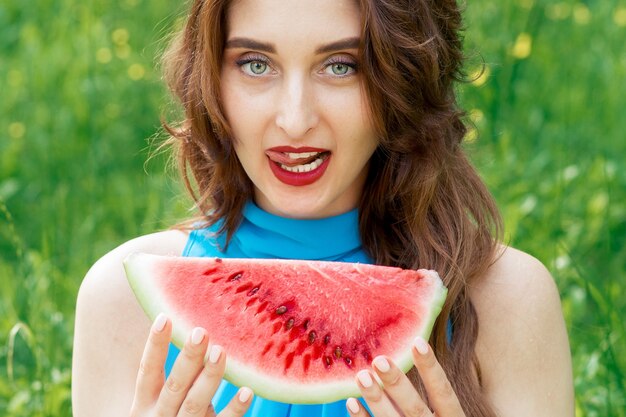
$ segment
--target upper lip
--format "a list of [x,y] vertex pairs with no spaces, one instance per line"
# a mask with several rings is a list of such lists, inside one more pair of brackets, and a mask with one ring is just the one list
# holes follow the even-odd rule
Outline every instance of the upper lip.
[[268,149],[270,151],[288,153],[294,153],[315,152],[328,152],[328,150],[326,149],[311,147],[306,146],[304,147],[282,146],[273,147]]
[[276,163],[278,163],[289,166],[299,165],[312,162],[322,155],[328,155],[330,150],[312,147],[298,147],[298,148],[290,146],[278,146],[266,150],[265,153],[268,158]]

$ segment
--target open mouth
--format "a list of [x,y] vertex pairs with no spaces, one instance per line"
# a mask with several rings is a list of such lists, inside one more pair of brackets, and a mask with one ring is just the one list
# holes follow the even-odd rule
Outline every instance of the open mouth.
[[325,159],[329,156],[330,152],[325,151],[323,152],[305,152],[299,153],[293,152],[283,153],[279,153],[279,155],[268,155],[272,161],[276,162],[281,168],[290,172],[295,172],[300,173],[313,171],[321,166]]
[[332,152],[321,149],[306,148],[302,149],[298,149],[279,147],[270,149],[265,152],[270,162],[270,167],[275,176],[281,181],[290,185],[308,185],[318,180],[323,174],[327,166]]

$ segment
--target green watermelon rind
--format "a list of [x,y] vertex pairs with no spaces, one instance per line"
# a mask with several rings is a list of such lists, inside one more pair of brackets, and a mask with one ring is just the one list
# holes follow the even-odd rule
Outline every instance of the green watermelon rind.
[[[284,381],[267,375],[258,373],[252,368],[232,358],[227,357],[224,379],[237,386],[248,386],[258,396],[275,401],[297,404],[316,404],[327,403],[352,397],[360,397],[360,392],[354,379],[349,380],[343,379],[336,382],[321,382],[317,384],[308,383],[301,385],[294,383],[284,387]],[[151,276],[144,272],[152,265],[151,258],[157,256],[138,253],[134,253],[127,256],[123,263],[131,287],[141,306],[152,322],[160,312],[171,318],[175,316],[174,309],[170,308],[164,299],[160,299],[154,291],[150,291],[150,286],[143,277]],[[429,301],[430,307],[428,317],[424,318],[421,328],[407,338],[406,344],[407,348],[396,355],[389,358],[406,374],[413,366],[412,347],[414,339],[419,336],[428,340],[436,319],[441,311],[447,295],[447,290],[440,278],[436,277],[433,290],[433,294]],[[174,320],[172,324],[172,343],[181,350],[192,329]],[[276,390],[275,386],[281,386],[280,391]]]

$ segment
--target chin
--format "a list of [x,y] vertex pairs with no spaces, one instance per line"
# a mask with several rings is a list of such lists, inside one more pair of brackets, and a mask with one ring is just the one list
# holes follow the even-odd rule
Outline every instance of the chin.
[[315,219],[329,217],[344,213],[354,208],[346,206],[343,210],[339,205],[328,202],[321,201],[320,197],[314,196],[308,198],[304,196],[299,196],[295,193],[289,193],[287,196],[274,198],[256,198],[257,205],[266,211],[282,217],[300,219]]

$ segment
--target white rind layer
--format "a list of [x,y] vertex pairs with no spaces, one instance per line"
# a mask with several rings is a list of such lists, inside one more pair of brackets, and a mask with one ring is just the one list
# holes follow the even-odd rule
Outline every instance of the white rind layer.
[[[226,368],[224,378],[237,386],[248,386],[258,396],[275,401],[298,404],[317,404],[326,403],[361,395],[354,378],[346,378],[332,382],[298,384],[288,378],[277,378],[263,374],[233,358],[227,356]],[[132,289],[150,319],[154,320],[159,313],[163,313],[172,320],[172,341],[178,348],[182,348],[192,328],[180,320],[176,320],[176,312],[159,293],[153,290],[149,280],[158,273],[154,269],[154,260],[164,259],[160,256],[136,253],[129,255],[124,261],[125,270]],[[406,373],[413,367],[412,342],[418,336],[426,338],[430,334],[435,321],[442,308],[447,294],[447,290],[438,276],[431,274],[435,281],[431,303],[432,308],[419,329],[406,340],[406,349],[391,359]],[[360,369],[355,369],[355,373]]]

